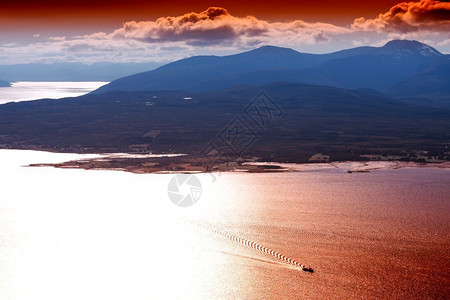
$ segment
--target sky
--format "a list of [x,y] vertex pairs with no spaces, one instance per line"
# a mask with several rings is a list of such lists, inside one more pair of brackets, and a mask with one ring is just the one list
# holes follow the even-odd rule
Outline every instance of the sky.
[[250,0],[242,1],[179,1],[94,0],[38,1],[15,0],[0,2],[0,65],[37,62],[51,63],[56,62],[167,62],[194,55],[223,55],[236,53],[266,45],[273,45],[292,48],[300,52],[325,53],[360,46],[381,46],[391,39],[404,39],[417,40],[430,45],[444,53],[450,53],[450,2],[429,0],[406,2],[383,0],[379,1],[329,0],[280,0],[271,2]]

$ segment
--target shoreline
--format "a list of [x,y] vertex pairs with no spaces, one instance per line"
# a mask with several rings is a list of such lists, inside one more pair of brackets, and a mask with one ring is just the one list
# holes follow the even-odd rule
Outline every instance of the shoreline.
[[[410,168],[427,168],[450,169],[450,162],[419,162],[394,160],[390,161],[352,161],[318,162],[299,163],[287,162],[277,162],[257,161],[257,158],[240,158],[235,161],[230,162],[222,161],[212,165],[203,159],[187,154],[139,154],[117,153],[97,153],[95,157],[82,158],[54,163],[31,163],[25,167],[51,167],[65,169],[102,170],[121,171],[139,174],[188,173],[188,174],[203,173],[228,172],[265,173],[305,172],[326,171],[337,171],[345,173],[367,173],[378,170],[390,170]],[[59,152],[49,152],[52,153],[61,153]]]

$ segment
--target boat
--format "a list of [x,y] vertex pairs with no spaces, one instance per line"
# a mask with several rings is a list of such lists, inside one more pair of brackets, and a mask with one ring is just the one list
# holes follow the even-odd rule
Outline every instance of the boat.
[[302,266],[302,270],[304,271],[313,273],[314,271],[314,269],[310,267],[306,266]]

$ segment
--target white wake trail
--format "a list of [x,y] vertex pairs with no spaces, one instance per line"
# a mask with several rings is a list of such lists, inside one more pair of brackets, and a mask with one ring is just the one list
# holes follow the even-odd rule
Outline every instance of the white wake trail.
[[248,247],[256,251],[261,253],[272,257],[282,262],[293,266],[307,272],[314,272],[314,269],[310,267],[300,263],[293,259],[288,257],[287,256],[272,249],[268,248],[257,242],[236,235],[222,228],[213,225],[208,223],[203,223],[191,221],[189,219],[189,222],[199,227],[219,236],[226,238],[234,242]]

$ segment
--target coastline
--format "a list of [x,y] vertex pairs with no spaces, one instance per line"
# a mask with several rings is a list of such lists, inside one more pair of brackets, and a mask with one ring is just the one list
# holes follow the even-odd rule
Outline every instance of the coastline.
[[102,170],[111,170],[128,172],[138,174],[186,173],[238,172],[257,173],[298,172],[333,171],[348,173],[367,173],[378,170],[391,170],[409,168],[429,168],[450,169],[450,161],[436,163],[428,162],[396,161],[398,160],[386,161],[349,161],[296,163],[274,162],[258,161],[257,157],[247,158],[240,158],[232,162],[222,161],[212,164],[207,160],[195,156],[184,154],[151,154],[101,153],[91,157],[54,163],[33,163],[26,166],[29,167],[51,167],[65,169]]

